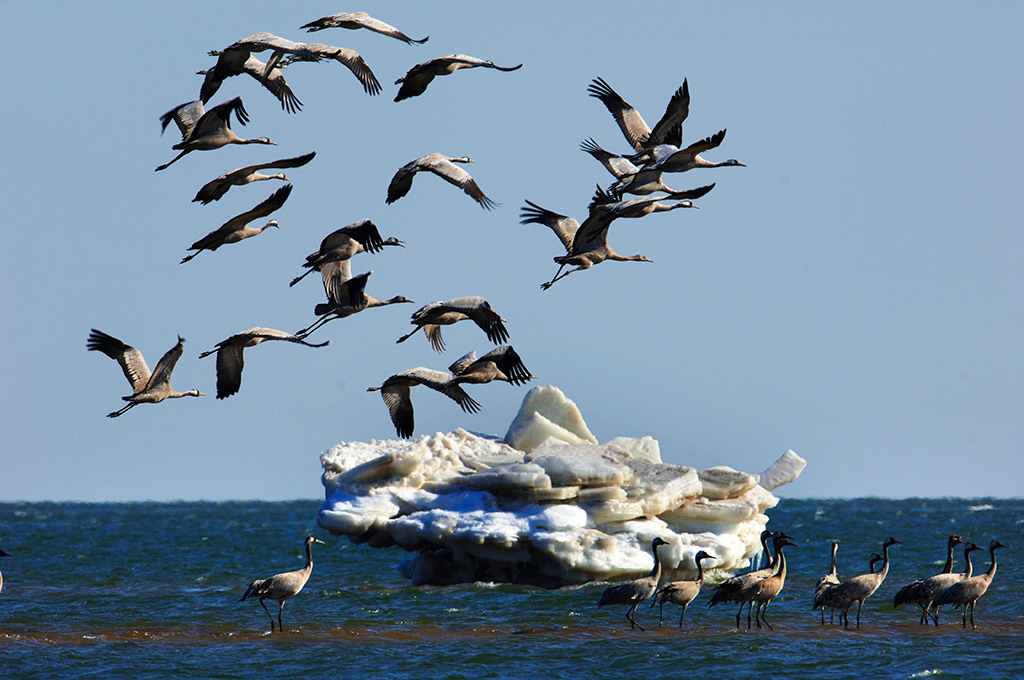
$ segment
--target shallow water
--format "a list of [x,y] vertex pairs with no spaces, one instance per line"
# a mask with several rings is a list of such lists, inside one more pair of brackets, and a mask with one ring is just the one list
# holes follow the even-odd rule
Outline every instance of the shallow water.
[[[1024,548],[1024,501],[990,499],[784,500],[770,513],[770,525],[798,538],[800,545],[787,551],[790,570],[783,593],[770,607],[768,618],[776,630],[735,628],[735,606],[707,608],[707,591],[690,606],[680,630],[678,607],[666,606],[664,627],[658,627],[658,610],[642,606],[637,615],[646,632],[630,631],[623,607],[595,608],[604,585],[549,591],[517,586],[478,584],[441,588],[411,587],[396,568],[405,555],[400,549],[377,550],[329,536],[315,525],[319,502],[266,503],[0,504],[0,546],[16,556],[0,561],[5,580],[0,599],[0,667],[5,678],[236,678],[271,672],[274,677],[488,678],[671,677],[712,672],[727,676],[843,678],[870,668],[883,677],[1011,677],[1024,675],[1024,573],[1018,555]],[[940,628],[920,626],[914,609],[892,610],[892,596],[900,586],[940,570],[949,533],[960,533],[985,546],[994,537],[1005,543],[995,581],[976,609],[977,630],[962,629],[960,612],[942,611]],[[867,558],[889,534],[905,542],[892,550],[892,565],[886,582],[864,606],[860,630],[821,624],[809,607],[814,583],[828,568],[829,541],[838,540],[840,577],[867,571]],[[314,547],[315,568],[307,588],[284,608],[285,633],[269,634],[269,620],[256,601],[237,602],[249,580],[302,566],[302,539],[311,532],[329,543]],[[987,569],[987,554],[975,553],[977,566]],[[954,568],[962,570],[962,550]]]

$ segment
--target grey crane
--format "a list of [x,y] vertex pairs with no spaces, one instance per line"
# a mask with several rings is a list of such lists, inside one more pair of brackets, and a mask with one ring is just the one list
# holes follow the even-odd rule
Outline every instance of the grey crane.
[[[1,549],[0,550],[0,557],[13,557],[11,554]],[[2,572],[1,574],[0,572],[0,592],[2,592],[3,582]]]
[[322,240],[318,251],[308,255],[303,265],[307,270],[288,284],[292,287],[313,271],[320,271],[326,279],[333,276],[333,270],[324,266],[346,260],[361,252],[378,253],[386,246],[404,246],[405,242],[394,237],[382,238],[376,225],[370,219],[362,219],[334,231]]
[[381,90],[379,82],[366,62],[355,50],[330,46],[320,43],[299,43],[265,32],[261,32],[235,42],[223,50],[208,52],[212,56],[218,56],[218,62],[222,59],[237,60],[243,58],[247,59],[251,53],[272,50],[272,55],[266,66],[267,75],[277,66],[285,67],[296,62],[307,61],[317,62],[326,59],[332,59],[346,66],[361,83],[365,92],[371,95],[379,94]]
[[155,370],[151,372],[141,352],[135,348],[99,330],[91,329],[86,349],[99,351],[118,362],[125,376],[133,388],[133,395],[122,397],[128,404],[121,409],[107,414],[111,418],[119,416],[140,403],[158,403],[170,398],[178,398],[188,396],[206,396],[195,388],[183,392],[177,392],[170,384],[171,375],[176,363],[183,353],[184,339],[179,336],[177,344],[163,355],[157,365]]
[[523,384],[535,378],[524,365],[521,358],[511,345],[501,345],[477,359],[475,350],[455,361],[449,368],[452,373],[454,382],[459,383],[483,384],[498,380],[508,382],[515,385]]
[[233,112],[240,124],[246,124],[250,118],[244,108],[241,98],[236,97],[213,107],[207,111],[199,100],[183,104],[160,116],[163,131],[173,119],[182,134],[182,141],[172,146],[173,150],[180,150],[179,154],[170,161],[157,167],[155,171],[162,171],[190,152],[197,150],[214,150],[229,144],[262,144],[277,145],[267,137],[247,139],[240,138],[230,127],[230,117]]
[[588,93],[602,102],[615,119],[628,143],[639,153],[662,144],[672,144],[677,146],[681,143],[682,125],[688,115],[690,98],[686,79],[671,97],[665,112],[652,131],[635,107],[629,104],[601,78],[595,78],[588,87]]
[[[520,214],[521,224],[534,223],[542,224],[551,228],[566,249],[567,255],[557,256],[553,260],[561,266],[552,279],[540,287],[545,290],[549,289],[555,282],[576,271],[587,269],[606,260],[652,262],[649,258],[641,254],[630,256],[619,255],[607,243],[608,230],[614,218],[607,213],[596,208],[592,202],[588,217],[582,225],[573,218],[553,212],[527,200]],[[563,271],[570,264],[576,268]]]
[[420,171],[429,171],[461,189],[487,210],[493,209],[499,205],[486,196],[469,173],[454,163],[474,163],[475,161],[465,156],[459,157],[450,157],[440,153],[432,153],[420,157],[411,161],[400,168],[389,182],[386,203],[391,204],[406,195],[411,188],[414,176]]
[[481,406],[468,395],[460,385],[454,381],[451,374],[422,367],[414,367],[391,376],[379,387],[369,387],[366,391],[380,391],[383,401],[387,405],[392,422],[399,437],[408,438],[412,436],[414,429],[414,412],[410,394],[410,388],[420,384],[444,394],[456,402],[465,412],[476,413]]
[[301,156],[254,164],[244,167],[235,169],[221,175],[207,183],[198,191],[192,202],[200,202],[205,205],[218,200],[224,196],[232,186],[240,186],[259,181],[277,179],[288,182],[288,177],[283,173],[264,174],[258,171],[266,169],[283,169],[300,167],[310,162],[315,157],[316,151]]
[[[667,193],[667,199],[677,199],[696,198],[704,194],[694,195],[689,191],[681,191],[673,190],[664,183],[661,173],[649,173],[644,176],[641,181],[629,181],[639,173],[641,168],[625,157],[607,151],[597,144],[591,137],[580,143],[580,149],[595,158],[618,180],[627,182],[623,186],[619,181],[612,185],[616,188],[622,186],[618,193],[627,193],[637,195],[645,195],[658,191]],[[624,190],[628,185],[628,191]]]
[[950,604],[963,607],[963,628],[966,628],[966,624],[969,606],[972,629],[976,628],[974,620],[974,610],[978,599],[984,595],[991,583],[996,571],[997,564],[995,550],[1009,547],[997,540],[992,540],[989,547],[990,559],[990,566],[986,572],[978,575],[969,577],[950,586],[938,594],[932,602],[935,607],[945,604]]
[[949,536],[947,542],[947,557],[942,569],[937,575],[923,579],[919,579],[901,588],[894,597],[894,608],[898,609],[902,604],[916,604],[921,608],[920,623],[927,625],[931,601],[939,591],[961,579],[961,574],[952,574],[953,554],[954,548],[964,542],[964,538],[955,534]]
[[675,192],[671,197],[659,197],[643,196],[622,201],[622,193],[612,192],[607,192],[598,187],[592,202],[592,208],[604,213],[609,219],[628,218],[640,218],[655,212],[666,212],[681,208],[700,208],[689,200],[680,200],[673,203],[661,203],[666,198],[696,198],[704,195],[713,190],[714,184],[687,191]]
[[523,64],[512,67],[505,67],[499,66],[490,61],[477,58],[462,54],[446,54],[414,66],[404,76],[397,79],[394,84],[402,84],[394,100],[396,102],[423,94],[432,80],[436,77],[451,74],[458,70],[463,69],[481,67],[494,69],[506,72],[514,71],[521,68]]
[[396,343],[402,343],[422,329],[433,349],[439,353],[446,349],[441,332],[441,325],[450,325],[463,320],[471,320],[484,332],[489,340],[497,345],[508,340],[508,333],[504,325],[505,320],[495,311],[487,300],[481,297],[461,297],[444,302],[440,301],[429,303],[412,314],[411,323],[416,326],[414,330],[398,339]]
[[650,161],[641,166],[640,170],[632,175],[625,175],[613,186],[622,193],[632,193],[638,188],[661,182],[661,174],[666,172],[679,173],[698,168],[711,168],[735,166],[747,167],[735,159],[729,159],[719,162],[712,162],[702,158],[699,154],[718,147],[725,138],[726,130],[724,129],[715,134],[681,149],[671,145],[661,145],[652,149]]
[[889,554],[889,548],[894,545],[903,543],[890,536],[883,544],[882,552],[883,558],[883,567],[878,573],[861,574],[845,580],[833,589],[829,596],[830,604],[840,611],[840,619],[846,629],[848,626],[848,613],[854,603],[858,605],[857,616],[857,627],[859,628],[861,610],[863,602],[879,588],[887,575],[890,561]]
[[285,601],[299,593],[308,581],[313,567],[312,544],[317,543],[325,546],[324,542],[312,536],[308,536],[304,542],[306,557],[306,565],[301,569],[277,574],[269,578],[255,580],[250,583],[239,602],[242,602],[251,597],[258,598],[261,605],[267,613],[271,623],[271,633],[274,632],[274,620],[265,604],[265,599],[279,602],[278,629],[283,632],[282,614]]
[[281,340],[313,347],[322,347],[328,345],[329,341],[317,344],[309,343],[297,336],[275,329],[260,327],[255,327],[235,334],[217,344],[215,349],[201,353],[198,358],[204,358],[216,352],[217,386],[217,399],[223,399],[237,393],[240,388],[244,359],[243,354],[244,348],[253,347],[267,340]]
[[836,570],[836,557],[838,546],[838,542],[831,542],[830,571],[818,579],[815,588],[812,610],[817,609],[821,609],[821,624],[824,625],[824,594],[832,588],[840,583]]
[[230,51],[221,53],[216,64],[209,69],[197,71],[197,75],[204,75],[204,80],[200,90],[200,99],[205,105],[219,89],[225,79],[236,75],[247,74],[254,78],[279,100],[283,110],[289,113],[296,113],[301,110],[302,104],[285,80],[283,73],[279,68],[268,68],[268,64],[245,52]]
[[[827,582],[823,588],[816,589],[812,609],[820,609],[822,613],[822,624],[824,624],[823,617],[823,612],[825,607],[829,607],[831,612],[830,619],[830,624],[834,622],[834,614],[836,606],[835,596],[834,598],[835,587],[839,584],[838,580],[835,582]],[[876,552],[870,555],[869,562],[869,573],[872,574],[876,573],[875,566],[878,562],[883,562],[883,557]],[[818,580],[820,583],[829,575]]]
[[363,28],[400,40],[408,44],[421,44],[428,41],[429,36],[418,40],[412,39],[394,27],[370,16],[365,12],[352,12],[335,14],[323,17],[300,27],[307,30],[308,33],[335,27],[354,30]]
[[[738,602],[740,606],[736,615],[736,627],[740,627],[740,617],[744,608],[748,608],[748,628],[753,608],[753,600],[742,600],[738,599],[741,593],[757,582],[775,574],[778,568],[780,559],[779,546],[783,540],[793,540],[790,536],[781,531],[771,532],[764,531],[761,535],[763,551],[771,558],[767,567],[731,577],[717,585],[711,598],[708,603],[709,608],[721,603],[732,602]],[[775,556],[767,549],[767,538],[771,538]]]
[[412,303],[413,301],[400,295],[384,300],[378,300],[364,293],[367,278],[374,272],[370,271],[353,277],[349,277],[350,268],[348,260],[330,264],[334,273],[329,276],[325,275],[325,289],[329,302],[317,304],[314,310],[319,319],[309,326],[297,332],[296,335],[304,338],[331,320],[341,318],[345,318],[368,308],[374,308],[399,303]]
[[958,574],[937,574],[924,581],[928,582],[924,587],[929,589],[926,601],[921,605],[927,607],[927,615],[931,617],[937,628],[938,624],[938,607],[934,605],[934,601],[938,594],[949,587],[972,577],[973,567],[970,552],[979,551],[984,549],[969,541],[964,544],[965,570]]
[[180,260],[181,264],[187,262],[205,250],[213,251],[226,244],[231,244],[260,234],[269,227],[281,228],[276,220],[271,220],[259,228],[250,227],[249,222],[258,218],[265,217],[279,209],[286,201],[292,190],[292,185],[288,184],[276,191],[269,197],[252,209],[232,218],[219,227],[191,245],[188,249],[196,251]]
[[685,580],[670,582],[661,587],[655,594],[651,605],[652,609],[655,604],[660,605],[659,612],[659,626],[662,625],[664,603],[668,602],[681,605],[682,609],[679,621],[679,627],[682,627],[683,620],[688,604],[694,600],[699,593],[704,581],[704,569],[702,561],[706,559],[717,559],[712,555],[702,550],[694,555],[694,561],[697,571],[697,578],[693,580]]
[[[784,547],[797,545],[789,538],[784,536],[775,542],[776,558],[777,565],[776,569],[770,576],[757,580],[743,588],[735,597],[734,601],[740,602],[742,611],[743,604],[748,604],[751,611],[757,605],[754,617],[758,630],[763,622],[771,631],[773,628],[766,618],[766,611],[769,604],[781,591],[784,586],[787,573],[787,566],[784,551]],[[750,617],[750,612],[748,609],[748,630],[751,626]]]
[[604,590],[598,604],[598,609],[606,605],[625,604],[630,606],[625,617],[631,622],[631,629],[639,628],[642,632],[644,628],[635,620],[635,613],[638,606],[655,592],[661,576],[662,567],[657,548],[662,545],[668,545],[667,541],[659,537],[655,537],[652,542],[651,547],[654,559],[654,566],[651,572],[646,576],[626,583],[610,586]]

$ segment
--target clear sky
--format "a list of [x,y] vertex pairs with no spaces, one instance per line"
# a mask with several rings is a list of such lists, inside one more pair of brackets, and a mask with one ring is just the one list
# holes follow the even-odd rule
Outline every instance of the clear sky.
[[[283,499],[321,495],[319,453],[340,441],[395,437],[381,396],[365,389],[413,365],[443,369],[465,352],[492,348],[478,328],[466,323],[445,329],[448,352],[436,355],[421,335],[396,346],[419,305],[466,295],[484,295],[508,321],[510,340],[534,375],[576,401],[597,438],[650,435],[659,441],[665,462],[759,472],[790,448],[809,461],[798,482],[779,491],[792,496],[1019,496],[1024,475],[1024,174],[1024,7],[1018,3],[891,2],[751,4],[650,2],[641,13],[617,2],[567,3],[369,2],[352,8],[330,3],[183,2],[174,4],[0,2],[10,58],[3,77],[0,276],[4,298],[0,336],[0,500]],[[588,136],[614,152],[629,150],[609,113],[585,89],[601,76],[653,124],[685,77],[692,93],[686,143],[729,129],[724,143],[708,159],[737,158],[749,167],[697,170],[667,178],[676,189],[718,184],[694,209],[616,222],[609,235],[618,253],[645,253],[654,263],[604,263],[541,291],[562,248],[549,229],[518,223],[524,199],[582,220],[595,186],[613,178],[577,145]],[[244,137],[267,136],[279,143],[192,153],[161,173],[153,169],[176,155],[174,126],[161,137],[158,116],[197,97],[208,52],[260,31],[356,49],[372,67],[385,91],[371,98],[340,63],[294,64],[284,74],[305,107],[290,115],[249,76],[230,78],[210,103],[241,95],[252,121],[233,128]],[[324,290],[315,277],[287,286],[325,234],[364,217],[409,246],[353,259],[353,272],[373,270],[366,292],[380,299],[402,294],[418,303],[376,309],[330,323],[310,339],[331,342],[323,350],[273,342],[248,350],[240,393],[216,401],[215,360],[197,355],[237,331],[262,325],[293,332],[312,322]],[[288,172],[295,189],[276,217],[282,228],[179,264],[190,244],[282,186],[276,181],[237,187],[211,206],[189,202],[203,183],[234,167],[315,151],[313,163]],[[84,347],[91,327],[139,347],[152,367],[181,334],[187,341],[172,384],[211,395],[139,406],[118,419],[105,418],[131,390],[113,361]],[[528,388],[494,383],[466,388],[484,409],[472,416],[425,387],[413,391],[417,435],[456,429],[503,435]],[[440,178],[418,175],[408,196],[386,206],[386,185],[399,166],[430,151],[474,158],[467,168],[499,208],[489,213]],[[453,51],[523,68],[510,74],[477,68],[435,80],[421,97],[395,103],[396,79],[417,63]],[[299,26],[329,13],[363,10],[428,43],[413,46],[366,31],[300,32]]]

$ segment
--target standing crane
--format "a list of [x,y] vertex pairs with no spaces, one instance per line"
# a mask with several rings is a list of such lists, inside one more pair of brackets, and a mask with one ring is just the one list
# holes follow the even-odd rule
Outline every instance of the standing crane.
[[652,549],[654,560],[654,566],[651,572],[646,576],[626,583],[610,586],[604,590],[598,604],[598,609],[606,605],[621,604],[629,604],[630,608],[625,616],[631,622],[631,629],[639,628],[642,632],[644,628],[635,620],[635,613],[638,605],[654,594],[661,576],[662,568],[661,561],[657,549],[660,545],[668,545],[667,541],[659,537],[655,537],[652,542]]
[[861,574],[843,581],[830,592],[830,603],[834,603],[835,608],[840,609],[840,620],[844,623],[844,628],[848,628],[848,613],[854,603],[858,605],[857,616],[857,628],[859,628],[860,614],[863,602],[879,588],[887,575],[890,561],[889,554],[889,548],[894,545],[903,543],[890,536],[883,544],[882,552],[883,558],[883,567],[878,573]]
[[311,548],[312,544],[316,543],[324,545],[324,542],[309,535],[305,540],[306,564],[302,569],[280,573],[266,579],[260,579],[252,581],[239,601],[242,602],[251,597],[258,598],[261,605],[267,613],[271,623],[271,633],[274,633],[274,620],[265,604],[265,600],[270,599],[279,603],[278,628],[283,633],[282,613],[285,601],[294,596],[302,590],[311,575],[313,564]]
[[966,624],[969,606],[972,629],[976,628],[974,620],[974,610],[978,599],[984,595],[990,585],[995,574],[997,565],[995,550],[1009,547],[997,540],[992,540],[989,547],[990,559],[990,567],[985,573],[970,577],[952,585],[939,593],[934,599],[933,604],[936,608],[943,604],[963,605],[963,628],[966,628]]
[[784,548],[788,546],[796,546],[795,542],[785,536],[775,542],[777,568],[770,576],[755,581],[736,594],[735,601],[740,602],[742,611],[743,604],[749,604],[748,617],[748,630],[750,626],[750,612],[756,602],[757,608],[754,617],[758,629],[760,629],[762,621],[770,630],[774,630],[765,617],[767,607],[783,588],[787,573],[787,567]]
[[[836,557],[838,546],[838,542],[832,542],[831,547],[830,569],[828,573],[818,579],[815,588],[812,610],[817,609],[821,609],[821,624],[824,625],[824,610],[825,606],[824,601],[825,593],[840,583],[836,570]],[[832,609],[833,614],[834,616],[834,609]]]
[[679,621],[679,627],[682,627],[683,620],[688,604],[694,600],[699,593],[704,581],[705,572],[702,561],[706,559],[714,559],[716,558],[705,551],[701,550],[693,557],[697,571],[697,578],[693,580],[681,580],[668,583],[661,587],[655,594],[651,607],[656,604],[660,605],[659,612],[659,626],[662,625],[664,603],[668,602],[681,605],[682,609]]
[[961,579],[961,574],[952,574],[953,554],[954,548],[964,542],[963,536],[955,535],[949,535],[947,542],[947,558],[941,571],[932,577],[917,580],[901,588],[894,597],[894,608],[898,608],[904,604],[917,604],[921,608],[920,623],[926,626],[929,619],[929,612],[931,601],[938,592]]

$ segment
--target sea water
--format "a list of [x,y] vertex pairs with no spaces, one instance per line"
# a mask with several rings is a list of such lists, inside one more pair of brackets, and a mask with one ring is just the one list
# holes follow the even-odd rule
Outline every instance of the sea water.
[[[735,628],[736,605],[708,607],[709,587],[691,604],[679,629],[679,607],[666,605],[664,626],[658,626],[658,609],[642,605],[636,617],[647,631],[631,630],[623,606],[596,608],[604,583],[554,591],[483,583],[440,588],[410,586],[396,568],[406,554],[399,548],[378,550],[331,536],[315,525],[320,501],[200,503],[0,503],[0,546],[15,556],[0,559],[5,584],[0,595],[0,678],[349,678],[571,678],[794,677],[843,678],[868,672],[877,677],[1024,677],[1024,500],[970,499],[783,500],[770,513],[769,527],[795,536],[800,545],[787,550],[789,570],[784,590],[767,611],[773,630]],[[995,537],[1010,547],[1000,551],[997,576],[975,611],[976,630],[962,628],[960,611],[942,610],[939,627],[919,625],[917,607],[893,609],[892,598],[901,585],[938,572],[945,558],[946,537],[955,532],[985,546]],[[839,541],[839,577],[867,572],[869,555],[890,535],[904,542],[891,550],[892,562],[886,582],[862,608],[860,629],[820,624],[820,613],[811,611],[814,583],[827,571],[831,540]],[[270,634],[270,621],[256,600],[239,601],[248,581],[304,565],[303,538],[311,533],[328,542],[314,547],[315,566],[307,587],[284,607],[285,632]],[[977,573],[988,568],[987,552],[973,553]],[[962,550],[956,550],[955,570],[963,569]],[[266,602],[276,618],[277,604]]]

